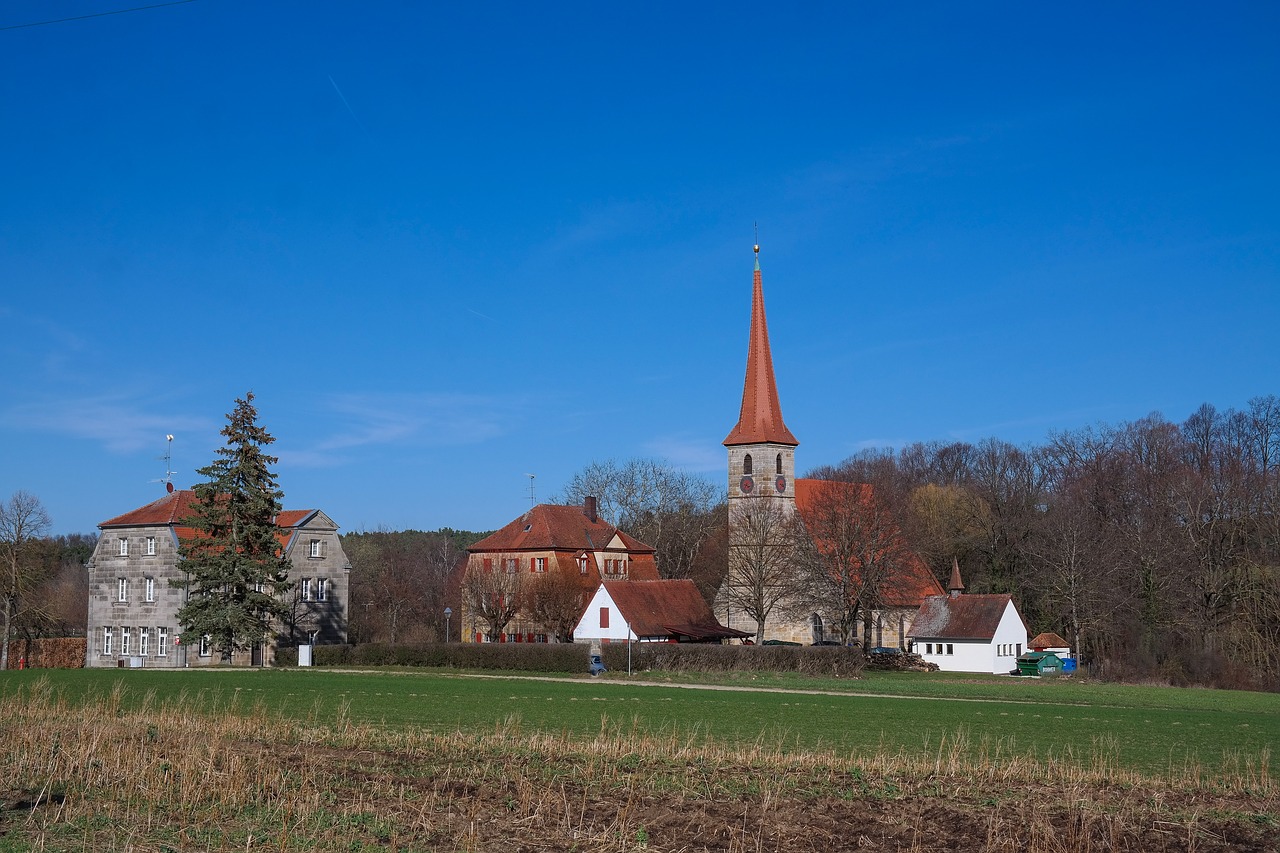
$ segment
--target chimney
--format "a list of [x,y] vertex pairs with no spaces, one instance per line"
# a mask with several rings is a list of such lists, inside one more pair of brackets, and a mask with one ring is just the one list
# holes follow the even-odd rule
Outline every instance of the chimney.
[[585,496],[583,506],[583,512],[592,523],[596,522],[598,518],[597,509],[597,498],[594,496]]

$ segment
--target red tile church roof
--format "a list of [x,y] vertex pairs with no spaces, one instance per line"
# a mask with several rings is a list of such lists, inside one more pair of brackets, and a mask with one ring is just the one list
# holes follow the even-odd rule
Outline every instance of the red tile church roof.
[[753,300],[747,366],[739,421],[723,442],[725,447],[766,442],[794,446],[800,444],[783,422],[773,368],[765,312],[761,274],[757,257],[753,278]]
[[[814,521],[818,514],[821,502],[835,498],[845,501],[869,502],[872,498],[872,488],[869,484],[812,479],[797,479],[794,484],[797,510],[809,529],[813,530],[817,526]],[[905,560],[905,564],[895,578],[890,590],[883,594],[884,605],[891,607],[917,607],[923,599],[929,596],[941,595],[944,591],[938,581],[921,558],[908,549]],[[815,539],[815,543],[821,550],[823,543]]]

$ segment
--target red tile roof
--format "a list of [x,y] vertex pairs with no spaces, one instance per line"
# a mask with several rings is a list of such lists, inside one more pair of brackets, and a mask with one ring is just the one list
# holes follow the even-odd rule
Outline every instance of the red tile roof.
[[585,550],[595,551],[604,549],[616,534],[620,537],[628,551],[652,555],[654,548],[620,531],[598,516],[593,522],[580,506],[540,504],[468,549],[471,553],[513,551],[558,550],[580,551]]
[[1009,594],[977,594],[979,595],[931,596],[923,601],[913,623],[909,636],[913,638],[933,638],[967,640],[989,640],[994,636],[1001,619],[1012,600]]
[[[171,526],[180,540],[189,541],[196,536],[194,529],[180,523],[191,516],[198,502],[194,490],[175,490],[154,502],[98,524],[100,529],[153,526]],[[316,510],[283,510],[277,516],[276,522],[281,531],[280,538],[283,545],[287,543],[291,530],[314,514]]]
[[[882,591],[882,603],[888,607],[915,608],[928,596],[941,595],[944,591],[938,581],[921,558],[912,551],[906,550],[904,564],[890,590]],[[835,497],[844,500],[870,501],[874,492],[868,484],[812,479],[799,479],[794,482],[796,505],[801,517],[812,530],[815,526],[814,520],[822,501]],[[816,540],[816,544],[821,550],[823,543]]]
[[695,639],[708,639],[730,637],[745,637],[751,635],[720,625],[693,580],[681,580],[623,581],[605,581],[603,585],[636,637],[686,636]]
[[761,274],[757,257],[753,278],[753,296],[747,367],[739,421],[723,442],[725,447],[766,442],[794,446],[799,443],[783,421],[772,362],[765,312]]

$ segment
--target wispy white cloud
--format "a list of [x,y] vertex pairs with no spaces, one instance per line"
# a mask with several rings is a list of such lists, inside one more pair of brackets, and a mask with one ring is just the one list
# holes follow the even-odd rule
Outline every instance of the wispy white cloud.
[[446,447],[480,443],[504,434],[506,430],[507,414],[519,407],[520,402],[481,396],[430,394],[337,394],[324,399],[321,405],[335,427],[332,432],[300,448],[279,448],[281,460],[300,467],[332,467],[346,462],[350,451],[369,446]]
[[544,249],[549,254],[561,254],[607,243],[620,237],[633,235],[647,231],[651,226],[656,214],[651,204],[633,202],[611,202],[585,211],[579,220],[560,229]]
[[148,409],[146,401],[123,395],[101,395],[87,398],[67,398],[19,403],[0,411],[0,423],[9,428],[22,431],[47,431],[97,442],[111,453],[125,454],[162,445],[166,434],[179,432],[189,434],[217,432],[217,423],[207,418]]
[[646,453],[665,460],[674,466],[695,473],[703,473],[724,470],[727,463],[724,452],[717,449],[717,445],[700,439],[684,437],[662,436],[650,440],[642,444]]

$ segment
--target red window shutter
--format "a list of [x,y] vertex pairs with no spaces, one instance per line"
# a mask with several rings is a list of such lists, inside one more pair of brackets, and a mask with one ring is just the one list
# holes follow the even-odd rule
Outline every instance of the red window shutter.
[[492,558],[483,558],[483,567],[484,571],[488,572],[492,572]]
[[609,628],[609,607],[600,607],[600,628]]

